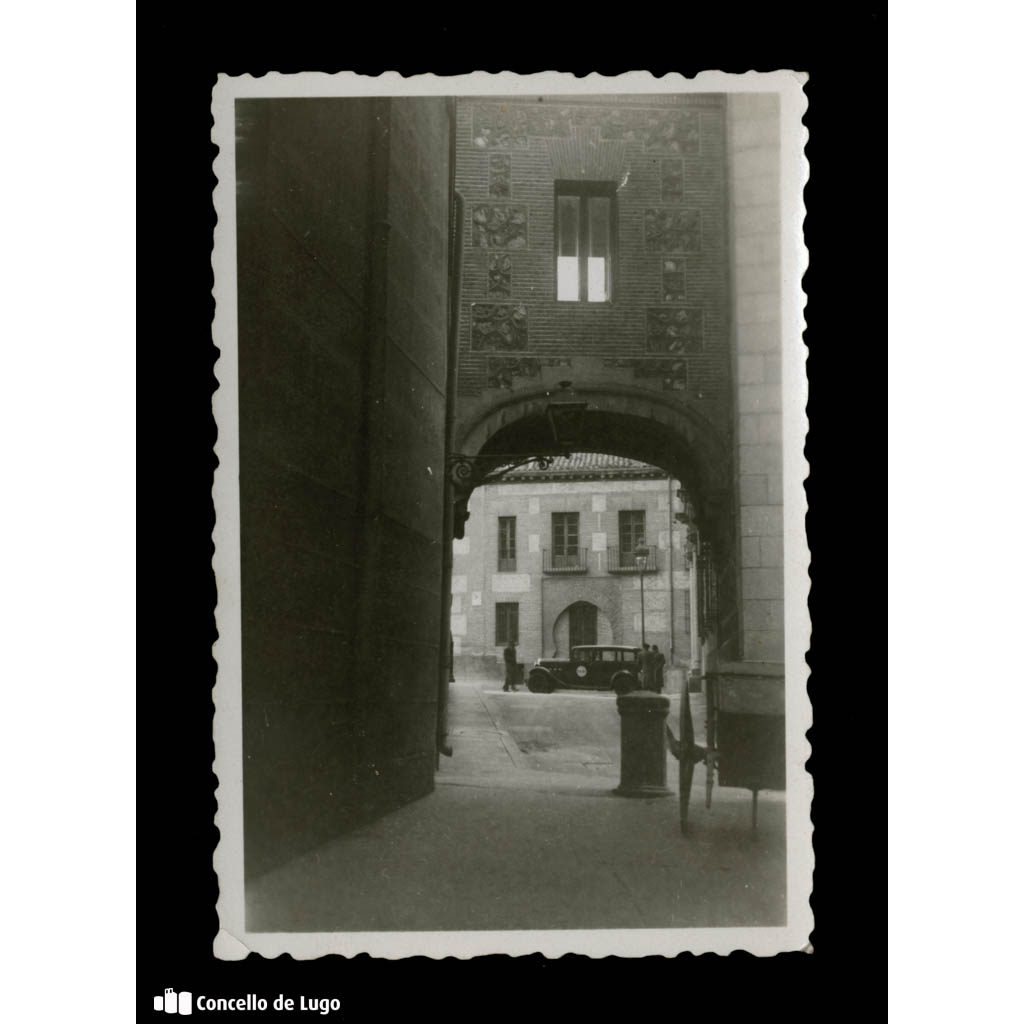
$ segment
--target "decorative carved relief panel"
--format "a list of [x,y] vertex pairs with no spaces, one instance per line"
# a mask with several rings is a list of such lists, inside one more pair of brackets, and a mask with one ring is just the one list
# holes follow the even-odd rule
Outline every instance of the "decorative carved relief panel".
[[607,368],[633,368],[635,378],[648,379],[654,378],[661,379],[662,390],[685,390],[688,382],[687,363],[683,360],[644,358],[605,359],[604,364]]
[[473,144],[479,148],[508,148],[525,149],[528,145],[525,108],[519,106],[493,105],[478,104],[473,107]]
[[523,358],[509,357],[488,358],[487,366],[488,370],[488,386],[492,388],[503,388],[512,389],[516,381],[522,378],[534,378],[539,375],[540,367],[538,360],[528,357]]
[[644,213],[644,236],[645,248],[650,251],[667,253],[680,252],[698,252],[701,247],[701,220],[700,211],[694,210],[663,209],[647,208]]
[[471,349],[476,350],[522,350],[528,347],[527,308],[524,303],[471,303]]
[[511,198],[511,156],[507,154],[494,153],[489,156],[489,196],[496,198]]
[[472,140],[475,147],[482,149],[527,149],[530,136],[545,138],[567,138],[574,129],[598,129],[604,141],[620,140],[641,143],[648,154],[671,156],[691,155],[700,153],[700,114],[694,110],[666,108],[531,105],[475,104],[473,110]]
[[664,260],[662,266],[662,284],[663,298],[665,302],[675,303],[685,301],[685,287],[684,264],[682,260]]
[[651,352],[688,353],[700,352],[703,348],[703,311],[699,309],[685,308],[660,309],[647,309],[646,326],[646,336],[647,350]]
[[487,257],[487,295],[496,297],[509,298],[511,294],[511,284],[512,260],[511,256],[505,253],[495,253]]
[[490,204],[479,204],[472,207],[472,241],[474,246],[485,248],[510,249],[524,249],[527,245],[527,214],[525,206],[517,206]]

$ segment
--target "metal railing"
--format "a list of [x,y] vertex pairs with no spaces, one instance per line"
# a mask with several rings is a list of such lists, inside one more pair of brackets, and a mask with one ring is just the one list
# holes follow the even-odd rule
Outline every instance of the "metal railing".
[[572,553],[555,553],[547,549],[543,550],[543,572],[547,574],[585,574],[588,570],[588,549],[580,548]]
[[660,569],[659,560],[659,549],[654,547],[648,547],[646,556],[638,561],[632,549],[624,549],[614,546],[609,546],[607,552],[607,572],[614,574],[638,574],[642,572],[646,574],[656,572]]

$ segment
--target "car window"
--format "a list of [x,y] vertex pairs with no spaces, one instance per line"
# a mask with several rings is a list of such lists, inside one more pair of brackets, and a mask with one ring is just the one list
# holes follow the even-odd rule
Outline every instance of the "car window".
[[571,657],[573,661],[590,662],[594,653],[590,650],[577,648],[572,650]]
[[603,661],[610,662],[617,661],[619,652],[612,650],[606,650],[600,653]]
[[636,652],[632,650],[623,652],[623,661],[636,662]]

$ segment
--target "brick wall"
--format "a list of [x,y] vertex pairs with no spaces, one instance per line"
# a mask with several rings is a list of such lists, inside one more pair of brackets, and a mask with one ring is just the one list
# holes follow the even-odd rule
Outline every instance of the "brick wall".
[[[601,376],[657,391],[672,390],[722,428],[728,429],[729,358],[726,283],[724,106],[720,95],[621,98],[616,104],[552,98],[465,100],[459,102],[457,126],[457,187],[466,201],[459,349],[458,395],[465,400],[535,384],[542,378],[570,375],[577,384]],[[556,178],[617,182],[617,254],[612,302],[587,304],[555,301],[554,219]],[[487,329],[498,317],[500,331]]]
[[240,452],[245,856],[247,876],[258,875],[359,820],[429,791],[432,786],[441,616],[441,536],[446,351],[445,328],[449,122],[444,100],[238,100],[237,125]]

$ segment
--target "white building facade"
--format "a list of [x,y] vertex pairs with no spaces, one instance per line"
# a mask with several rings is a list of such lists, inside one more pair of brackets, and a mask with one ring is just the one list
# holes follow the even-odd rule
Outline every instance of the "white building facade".
[[493,669],[501,664],[501,651],[510,638],[518,647],[518,661],[528,665],[539,657],[566,657],[573,645],[590,643],[658,646],[670,663],[688,669],[695,665],[692,580],[693,552],[688,548],[687,527],[676,520],[683,507],[678,483],[657,467],[614,456],[585,453],[557,459],[547,471],[528,465],[472,492],[464,539],[454,541],[451,622],[455,674]]

